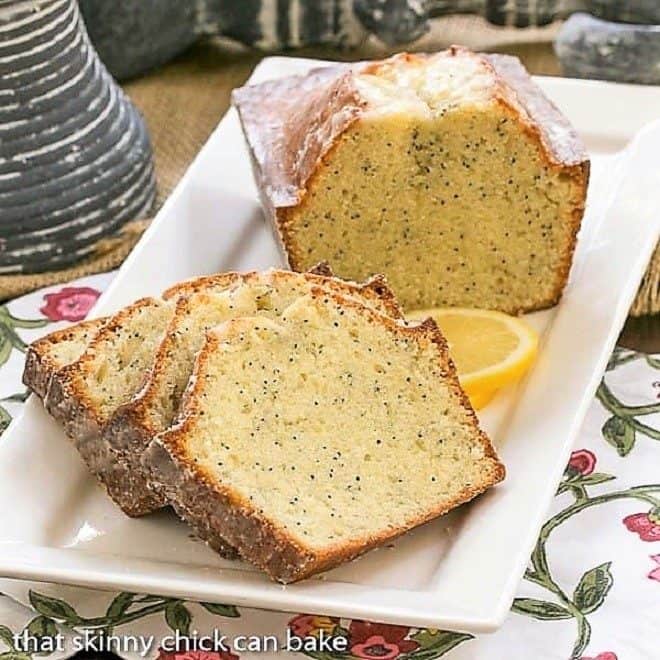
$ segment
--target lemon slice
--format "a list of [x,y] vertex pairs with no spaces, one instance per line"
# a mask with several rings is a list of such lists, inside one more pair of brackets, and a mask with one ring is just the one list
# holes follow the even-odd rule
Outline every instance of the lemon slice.
[[476,408],[484,407],[499,389],[520,379],[534,361],[538,348],[538,335],[530,326],[520,319],[500,312],[465,308],[441,308],[416,311],[410,315],[410,319],[422,319],[430,316],[436,321],[448,342],[451,356],[456,366],[461,384]]

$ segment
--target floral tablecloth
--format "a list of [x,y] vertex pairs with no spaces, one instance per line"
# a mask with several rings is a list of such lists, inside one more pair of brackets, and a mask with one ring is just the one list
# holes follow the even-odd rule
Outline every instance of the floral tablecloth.
[[[98,592],[79,588],[3,580],[0,589],[0,660],[28,660],[39,655],[60,659],[82,648],[92,651],[112,649],[128,659],[142,656],[167,660],[234,660],[238,658],[306,655],[319,659],[429,660],[445,656],[451,660],[660,660],[660,358],[619,349],[613,353],[598,394],[588,413],[507,621],[496,634],[479,636],[439,630],[427,630],[318,616],[309,613],[289,614],[139,594]],[[85,278],[74,284],[42,290],[0,307],[0,424],[4,430],[25,400],[26,392],[20,381],[25,343],[83,317],[112,278],[112,273]],[[340,641],[332,649],[322,648],[321,640]],[[186,652],[186,641],[198,638],[197,648]],[[204,650],[212,640],[219,643],[213,651]],[[178,638],[179,653],[173,648]]]

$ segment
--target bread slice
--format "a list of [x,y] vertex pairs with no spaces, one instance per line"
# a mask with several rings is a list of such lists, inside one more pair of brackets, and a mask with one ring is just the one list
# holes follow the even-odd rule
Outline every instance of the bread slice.
[[54,373],[77,360],[82,354],[91,340],[103,326],[105,319],[92,319],[55,331],[32,343],[28,346],[23,374],[23,383],[43,400],[45,398]]
[[274,579],[286,583],[326,570],[466,502],[502,479],[505,472],[460,386],[443,338],[433,320],[409,327],[354,301],[317,288],[293,302],[277,320],[261,317],[234,319],[210,331],[198,356],[177,425],[155,438],[143,459],[163,485],[170,501],[181,517],[203,532],[207,541],[226,541],[236,547],[241,556],[265,570]]
[[496,309],[511,313],[540,309],[556,304],[566,283],[585,203],[590,161],[576,132],[513,56],[476,54],[460,47],[433,54],[402,54],[380,61],[329,67],[236,90],[233,95],[252,158],[256,180],[266,212],[276,228],[291,268],[301,271],[320,259],[328,259],[339,276],[360,280],[375,272],[385,273],[404,310],[456,306]]
[[174,303],[145,297],[111,317],[91,341],[78,360],[54,373],[45,400],[45,405],[50,414],[63,425],[65,432],[73,441],[92,473],[102,481],[113,500],[122,503],[122,508],[130,515],[138,515],[153,508],[153,498],[143,489],[143,497],[136,499],[132,498],[139,475],[134,475],[117,454],[100,439],[102,430],[117,406],[126,401],[138,390],[152,364],[155,351],[165,328],[174,311]]
[[131,401],[118,407],[104,430],[104,440],[123,457],[134,476],[133,486],[136,490],[130,499],[143,500],[150,492],[154,506],[167,504],[164,499],[159,501],[157,484],[150,487],[146,479],[136,479],[144,471],[140,457],[155,435],[167,429],[172,423],[178,410],[181,398],[192,372],[195,355],[203,344],[206,331],[216,325],[238,316],[249,315],[278,316],[295,299],[316,287],[357,299],[394,318],[401,318],[401,313],[383,277],[374,277],[363,285],[309,273],[302,274],[279,270],[271,270],[264,273],[252,272],[236,277],[234,287],[227,288],[227,275],[199,278],[176,286],[165,293],[168,298],[178,297],[176,308],[155,355],[153,368],[148,375],[143,387]]

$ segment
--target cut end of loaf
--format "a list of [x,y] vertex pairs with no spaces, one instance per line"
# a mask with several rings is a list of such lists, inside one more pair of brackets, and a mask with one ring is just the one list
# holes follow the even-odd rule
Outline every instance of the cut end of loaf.
[[329,257],[337,271],[346,277],[361,279],[373,272],[385,271],[404,309],[456,306],[496,309],[512,313],[550,306],[557,301],[567,276],[583,206],[586,182],[579,166],[570,171],[545,162],[542,151],[521,127],[509,108],[494,102],[489,105],[454,108],[439,117],[382,115],[364,119],[345,132],[312,180],[300,206],[282,211],[281,224],[292,266],[302,270],[322,256]]

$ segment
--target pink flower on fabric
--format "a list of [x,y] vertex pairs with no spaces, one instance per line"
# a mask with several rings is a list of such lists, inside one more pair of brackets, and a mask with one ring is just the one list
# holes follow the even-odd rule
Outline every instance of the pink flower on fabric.
[[616,654],[612,652],[603,652],[594,657],[592,656],[589,657],[583,656],[579,660],[619,660]]
[[419,643],[405,638],[410,631],[409,627],[374,623],[359,621],[352,621],[349,628],[350,650],[354,656],[368,660],[376,658],[380,660],[393,660],[402,654],[411,652],[419,647]]
[[660,554],[654,555],[650,557],[658,566],[648,573],[647,578],[660,582]]
[[40,308],[41,313],[52,321],[68,321],[75,322],[83,320],[96,301],[100,297],[100,292],[90,287],[65,287],[57,292],[43,295],[46,304]]
[[595,455],[591,451],[584,449],[572,451],[572,453],[568,463],[568,467],[572,472],[580,474],[584,476],[591,474],[594,470],[597,460]]
[[623,523],[630,532],[637,533],[642,541],[649,542],[660,541],[660,524],[656,521],[651,519],[648,513],[638,513],[627,516],[623,519]]

